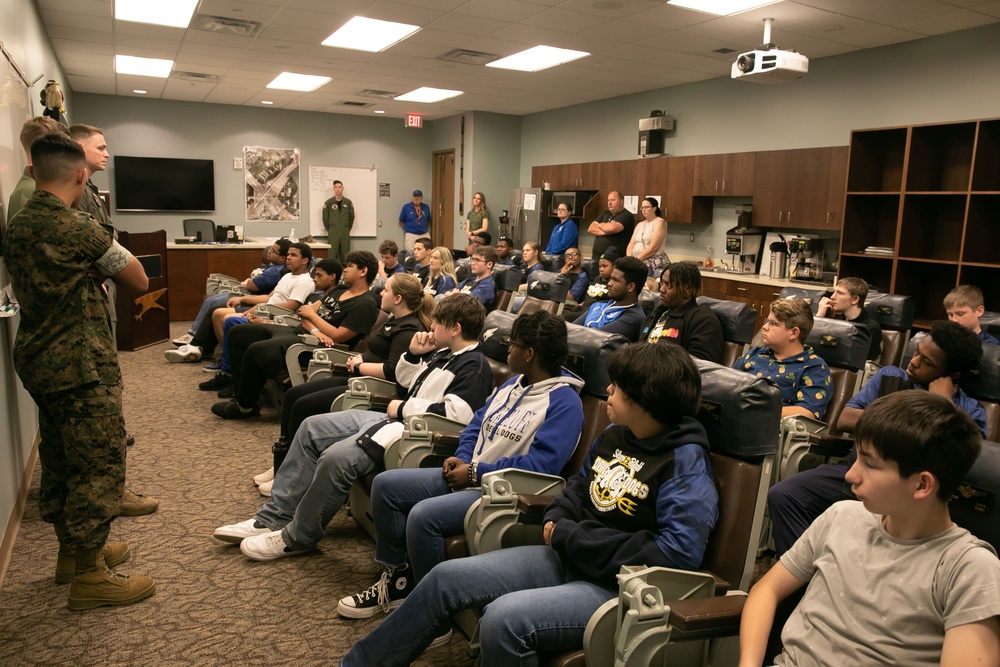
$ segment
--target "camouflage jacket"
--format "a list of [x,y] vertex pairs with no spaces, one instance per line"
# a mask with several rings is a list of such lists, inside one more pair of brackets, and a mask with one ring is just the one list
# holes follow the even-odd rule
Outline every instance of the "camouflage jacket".
[[3,250],[14,293],[21,307],[20,320],[13,351],[15,369],[29,392],[48,393],[69,389],[93,382],[116,385],[120,380],[120,369],[111,330],[108,306],[100,282],[85,274],[112,246],[111,234],[88,214],[70,209],[55,195],[37,189],[21,211],[11,220],[3,239]]
[[92,216],[113,235],[114,240],[118,240],[118,234],[113,224],[109,214],[99,196],[99,189],[88,179],[83,196],[75,208],[88,213]]

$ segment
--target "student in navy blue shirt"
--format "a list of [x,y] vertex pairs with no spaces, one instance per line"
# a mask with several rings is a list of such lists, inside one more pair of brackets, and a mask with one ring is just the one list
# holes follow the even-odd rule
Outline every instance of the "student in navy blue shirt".
[[514,258],[512,254],[515,244],[510,238],[501,236],[498,240],[496,246],[496,250],[498,258],[497,264],[510,266],[514,265]]
[[[979,366],[982,354],[982,345],[974,333],[955,322],[938,322],[933,326],[930,335],[919,341],[914,355],[905,370],[895,366],[884,367],[844,406],[836,425],[839,430],[851,433],[864,410],[881,396],[907,389],[928,391],[946,397],[972,417],[985,436],[986,414],[981,405],[958,388],[960,378]],[[780,557],[818,516],[836,501],[854,498],[844,480],[846,472],[857,456],[853,450],[846,461],[838,464],[828,464],[794,475],[771,488],[768,494],[768,504],[771,517],[776,554]]]
[[985,311],[983,294],[979,287],[971,285],[960,285],[949,292],[944,299],[944,304],[949,320],[957,323],[977,334],[983,344],[998,345],[1000,341],[989,333],[981,329],[980,318]]
[[379,259],[377,274],[384,279],[388,278],[393,273],[405,272],[406,270],[402,263],[398,261],[398,246],[393,240],[384,240],[379,247],[380,261]]
[[638,341],[646,315],[637,300],[646,280],[648,270],[643,262],[633,257],[621,257],[616,260],[608,284],[609,301],[599,301],[592,304],[587,312],[576,319],[573,323],[608,332],[621,334],[633,342]]
[[524,281],[521,286],[522,290],[526,289],[531,276],[536,271],[545,270],[542,260],[543,258],[540,244],[530,241],[525,243],[522,249],[522,261],[521,266],[524,276]]
[[470,266],[471,276],[458,285],[457,291],[471,295],[485,307],[487,311],[491,310],[496,298],[495,284],[492,275],[492,269],[496,262],[496,250],[491,246],[482,246],[477,248],[470,259]]
[[582,302],[587,294],[587,290],[590,284],[589,277],[586,272],[581,269],[581,254],[578,248],[570,247],[564,253],[565,262],[559,271],[570,279],[571,283],[569,292],[573,299],[578,303]]
[[557,214],[559,221],[554,227],[547,245],[544,252],[549,255],[562,255],[571,247],[576,245],[578,237],[578,229],[576,225],[570,218],[570,210],[567,204],[561,202],[557,207]]

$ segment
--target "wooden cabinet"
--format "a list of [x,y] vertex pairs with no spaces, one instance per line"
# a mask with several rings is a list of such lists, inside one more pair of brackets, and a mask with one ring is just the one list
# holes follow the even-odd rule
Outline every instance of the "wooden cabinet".
[[[839,229],[843,197],[844,177],[846,170],[846,148],[819,148],[757,152],[754,188],[754,225],[775,228],[818,229]],[[837,150],[843,162],[834,165],[833,150]],[[835,210],[831,210],[831,200],[838,203]],[[837,166],[837,174],[832,172]]]
[[756,153],[750,152],[699,156],[695,156],[694,196],[752,196],[754,192]]
[[703,276],[701,293],[705,296],[725,300],[741,302],[750,306],[757,315],[757,321],[756,330],[759,331],[768,315],[771,302],[777,299],[782,288],[775,286],[743,281],[732,279]]
[[946,317],[941,299],[958,284],[975,284],[983,290],[986,310],[1000,310],[1000,235],[997,222],[1000,217],[1000,119],[856,131],[851,137],[840,259],[840,276],[860,276],[881,290],[913,296],[918,327],[928,327],[934,320]]

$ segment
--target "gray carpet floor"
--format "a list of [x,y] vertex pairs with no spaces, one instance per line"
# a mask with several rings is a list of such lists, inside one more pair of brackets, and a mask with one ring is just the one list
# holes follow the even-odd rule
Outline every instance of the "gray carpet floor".
[[[335,665],[350,647],[376,625],[379,619],[350,621],[336,615],[337,600],[369,586],[377,575],[373,542],[343,509],[334,517],[317,552],[263,564],[248,560],[235,548],[210,537],[217,526],[250,518],[263,502],[250,478],[270,466],[270,446],[278,434],[278,415],[268,408],[256,419],[225,422],[210,413],[216,394],[197,390],[197,383],[210,378],[199,364],[167,364],[161,356],[166,344],[138,351],[119,353],[125,381],[124,406],[127,428],[137,439],[128,453],[127,485],[134,491],[160,499],[159,512],[145,517],[121,517],[112,524],[111,540],[129,542],[133,557],[117,571],[154,576],[158,590],[152,599],[127,607],[71,612],[66,607],[67,587],[54,584],[57,545],[51,526],[41,521],[37,508],[39,472],[36,468],[24,517],[0,595],[0,665],[156,666],[219,665]],[[415,665],[471,665],[463,635],[457,632],[448,644],[426,652]],[[189,323],[173,323],[172,336],[181,335]]]

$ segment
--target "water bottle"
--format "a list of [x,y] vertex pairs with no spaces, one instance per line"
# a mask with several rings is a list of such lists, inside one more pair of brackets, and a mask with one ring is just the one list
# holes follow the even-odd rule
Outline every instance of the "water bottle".
[[293,243],[294,243],[298,242],[298,238],[297,238],[295,229],[293,228],[292,228],[289,235],[289,240]]

